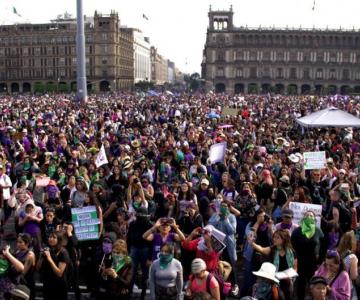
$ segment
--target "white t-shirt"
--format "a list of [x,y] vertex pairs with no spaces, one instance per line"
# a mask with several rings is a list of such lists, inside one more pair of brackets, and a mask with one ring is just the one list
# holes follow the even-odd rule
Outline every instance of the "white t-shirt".
[[0,186],[8,186],[7,188],[3,188],[2,191],[3,195],[3,199],[6,200],[10,199],[10,188],[12,187],[12,183],[11,180],[8,175],[4,174],[3,173],[0,177]]

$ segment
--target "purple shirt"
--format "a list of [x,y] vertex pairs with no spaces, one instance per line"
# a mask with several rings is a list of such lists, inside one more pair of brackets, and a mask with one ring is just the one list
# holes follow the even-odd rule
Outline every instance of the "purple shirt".
[[175,234],[173,233],[169,233],[165,239],[164,242],[160,233],[155,233],[153,236],[153,253],[152,257],[153,261],[157,259],[158,259],[158,254],[160,253],[161,247],[162,247],[164,243],[173,243],[175,240]]

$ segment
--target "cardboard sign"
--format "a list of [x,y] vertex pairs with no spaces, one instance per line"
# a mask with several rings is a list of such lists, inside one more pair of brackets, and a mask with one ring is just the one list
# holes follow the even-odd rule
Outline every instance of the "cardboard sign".
[[296,202],[290,202],[289,207],[293,212],[294,213],[293,222],[298,225],[300,225],[300,223],[303,217],[305,212],[310,211],[314,212],[316,217],[316,224],[320,229],[321,221],[322,209],[322,205],[311,204]]
[[304,152],[303,156],[304,158],[304,168],[305,170],[320,169],[326,168],[326,158],[325,151],[321,151],[317,152]]
[[71,208],[72,219],[73,227],[74,225],[76,235],[79,241],[94,240],[99,239],[99,228],[100,220],[98,217],[97,211],[95,206],[89,206],[81,208]]
[[217,163],[218,162],[222,162],[224,159],[225,154],[227,145],[226,141],[222,143],[219,143],[215,144],[210,147],[209,156],[209,157],[211,164]]
[[237,116],[239,111],[237,108],[224,107],[221,114],[223,116]]
[[214,235],[211,235],[211,246],[214,250],[215,252],[220,253],[226,248],[226,245]]
[[37,177],[36,180],[36,187],[45,187],[49,184],[50,178],[51,177]]

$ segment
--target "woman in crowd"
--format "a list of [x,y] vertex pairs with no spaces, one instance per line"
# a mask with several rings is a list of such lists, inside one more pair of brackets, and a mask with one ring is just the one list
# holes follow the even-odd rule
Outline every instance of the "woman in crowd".
[[324,236],[320,228],[316,227],[315,213],[311,211],[307,211],[301,221],[300,226],[294,230],[291,236],[291,240],[293,247],[297,254],[298,258],[298,275],[299,273],[298,282],[297,293],[298,299],[303,299],[305,296],[305,289],[307,284],[314,273],[319,259],[319,254],[321,242]]
[[43,285],[43,292],[44,300],[64,300],[68,299],[68,285],[66,273],[68,266],[69,268],[70,260],[69,255],[67,251],[63,246],[63,236],[61,232],[54,232],[49,235],[48,244],[49,248],[43,248],[39,260],[37,264],[37,268],[42,275]]
[[185,292],[185,296],[190,299],[199,293],[207,292],[211,294],[212,298],[215,300],[220,300],[220,292],[219,285],[215,277],[210,274],[207,270],[206,263],[201,258],[197,258],[192,261],[191,266],[192,275],[191,275]]
[[321,276],[325,278],[327,282],[328,288],[330,294],[332,299],[337,300],[351,300],[351,282],[348,274],[345,268],[344,264],[340,255],[336,250],[328,250],[326,254],[325,261],[318,269],[315,273],[316,276]]
[[[180,242],[185,240],[185,236],[180,230],[178,225],[176,224],[175,219],[169,218],[162,218],[157,220],[157,221],[152,228],[148,230],[143,234],[143,238],[148,241],[153,243],[153,247],[152,260],[157,259],[161,248],[164,243],[171,243]],[[172,228],[176,232],[174,233],[170,232]]]
[[[262,247],[258,245],[254,242],[252,244],[253,249],[265,255],[270,257],[271,261],[274,265],[276,267],[276,271],[279,272],[284,271],[290,268],[297,270],[297,261],[296,254],[291,245],[290,235],[288,231],[283,229],[279,229],[273,233],[273,242],[272,246],[268,247]],[[284,294],[286,300],[290,300],[293,299],[293,282],[291,278],[280,280],[280,286]]]
[[17,240],[17,246],[15,255],[18,260],[24,265],[24,269],[22,275],[24,282],[31,292],[30,299],[35,299],[35,280],[36,258],[34,252],[30,250],[31,242],[31,236],[28,234],[19,234]]
[[127,245],[124,240],[116,240],[112,247],[112,260],[111,265],[103,264],[100,271],[101,273],[100,281],[99,285],[99,289],[96,296],[96,300],[126,300],[130,299],[130,293],[131,281],[133,274],[133,268],[131,259],[128,255]]
[[149,276],[150,295],[151,299],[158,300],[178,300],[182,299],[183,279],[182,265],[178,260],[174,258],[174,245],[165,243],[161,248],[159,258],[154,261],[150,267]]
[[359,275],[358,270],[358,259],[354,252],[356,251],[356,240],[355,235],[353,231],[349,231],[345,233],[341,237],[338,248],[338,251],[344,263],[345,269],[348,273],[352,284],[351,295],[351,299],[357,299],[357,292],[355,286],[355,282]]

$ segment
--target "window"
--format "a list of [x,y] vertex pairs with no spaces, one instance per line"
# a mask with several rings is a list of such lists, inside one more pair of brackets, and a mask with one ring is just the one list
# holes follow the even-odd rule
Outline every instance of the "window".
[[316,70],[316,79],[323,79],[323,70],[319,68],[319,69]]
[[0,56],[5,56],[5,48],[0,48]]
[[58,47],[59,53],[60,55],[64,55],[65,53],[65,47],[64,46],[60,46]]
[[311,52],[310,55],[310,61],[312,62],[316,62],[317,58],[317,53],[315,52]]
[[48,55],[52,55],[53,53],[53,47],[46,47],[46,54]]
[[310,73],[309,69],[304,69],[303,72],[303,79],[310,79]]
[[102,40],[105,41],[109,38],[108,37],[107,33],[102,33]]
[[108,53],[108,49],[107,45],[103,45],[105,46],[102,46],[102,52],[101,50],[102,54],[107,54]]
[[290,68],[290,79],[297,79],[297,75],[296,68]]
[[299,51],[297,53],[297,60],[298,62],[302,62],[303,60],[303,52]]
[[287,62],[290,60],[290,55],[289,51],[285,51],[284,54],[284,61]]
[[36,55],[40,55],[41,53],[41,48],[39,47],[35,47],[34,50],[34,54]]
[[255,67],[251,67],[250,70],[250,77],[252,78],[256,78],[257,76],[257,68]]
[[338,63],[342,63],[343,59],[343,53],[341,52],[337,52],[336,60]]
[[354,74],[354,79],[356,80],[360,80],[360,71],[355,71]]
[[257,51],[257,59],[258,61],[262,61],[263,57],[263,52],[261,51]]
[[344,69],[342,73],[342,79],[345,80],[349,80],[350,78],[350,73],[348,69]]
[[283,78],[284,74],[283,73],[283,69],[281,68],[277,68],[276,73],[276,77],[280,79]]
[[218,67],[217,70],[217,76],[219,77],[223,77],[224,75],[224,68],[222,67]]
[[47,77],[53,77],[54,73],[53,75],[53,69],[47,69],[46,73]]
[[336,79],[336,70],[334,69],[330,69],[329,74],[329,79],[334,80]]
[[23,77],[27,78],[28,76],[29,78],[29,70],[27,69],[23,69]]
[[59,76],[63,77],[67,76],[66,75],[65,69],[60,69],[59,74]]
[[356,63],[356,53],[355,52],[351,52],[350,55],[350,63]]
[[242,68],[238,68],[237,67],[235,76],[238,78],[242,78],[243,76],[243,69]]
[[330,62],[330,53],[328,52],[324,52],[324,62],[326,63]]
[[65,58],[59,58],[59,62],[58,62],[60,66],[64,66],[65,64]]
[[102,64],[107,64],[108,60],[107,61],[107,57],[103,57],[102,60]]
[[271,51],[270,56],[270,60],[273,62],[275,62],[277,58],[277,54],[276,51]]
[[35,59],[34,62],[34,66],[36,67],[40,67],[41,65],[41,60],[39,59]]
[[78,58],[74,57],[72,59],[72,64],[75,65],[77,64],[77,59]]
[[245,61],[249,61],[250,57],[250,52],[248,51],[244,51],[243,56]]

